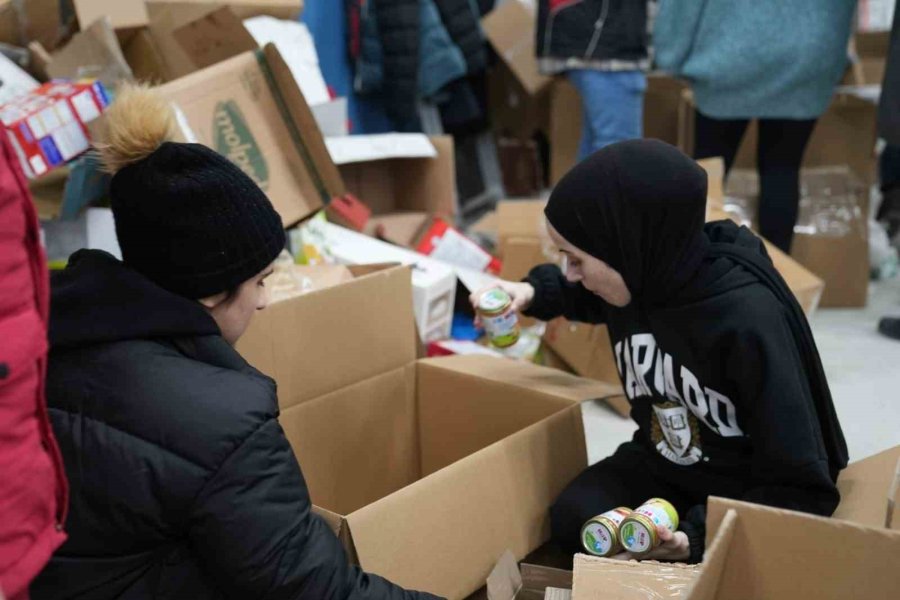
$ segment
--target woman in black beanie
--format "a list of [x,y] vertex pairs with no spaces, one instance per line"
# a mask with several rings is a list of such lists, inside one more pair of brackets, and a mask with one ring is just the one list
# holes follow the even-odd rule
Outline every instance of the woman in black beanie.
[[31,589],[33,598],[267,598],[271,599],[426,598],[350,566],[339,542],[323,521],[313,513],[303,475],[279,423],[275,383],[248,365],[233,348],[255,312],[266,307],[265,279],[286,242],[281,220],[264,193],[236,165],[202,145],[167,142],[173,123],[170,107],[155,92],[138,86],[123,89],[108,114],[109,143],[100,151],[113,174],[110,192],[122,262],[101,251],[79,250],[52,282],[49,364],[47,394],[52,424],[60,444],[71,489],[66,541]]
[[523,283],[501,283],[514,298],[514,307],[545,321],[562,315],[573,321],[607,324],[620,376],[639,430],[614,455],[589,468],[567,487],[550,511],[554,538],[569,551],[579,548],[581,526],[590,518],[620,506],[634,507],[653,496],[673,502],[683,519],[679,532],[659,531],[664,543],[646,558],[699,562],[704,551],[706,499],[710,494],[830,516],[838,505],[837,474],[847,465],[847,450],[816,347],[804,314],[770,260],[760,239],[729,221],[705,224],[707,174],[693,161],[673,147],[655,140],[634,140],[611,145],[578,164],[555,188],[545,209],[549,233],[566,261],[565,274],[555,265],[537,266]]

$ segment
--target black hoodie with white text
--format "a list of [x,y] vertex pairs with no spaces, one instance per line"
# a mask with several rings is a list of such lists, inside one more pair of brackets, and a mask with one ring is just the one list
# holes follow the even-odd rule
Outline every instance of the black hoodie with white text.
[[[822,515],[831,515],[838,504],[837,474],[847,463],[846,447],[806,318],[768,257],[761,241],[747,230],[727,221],[704,225],[707,175],[693,161],[668,145],[648,139],[616,144],[591,156],[567,175],[554,191],[546,211],[549,223],[568,241],[621,273],[633,297],[625,308],[611,306],[578,283],[569,283],[557,265],[535,267],[526,279],[535,287],[535,297],[526,314],[545,320],[562,315],[572,321],[607,324],[617,367],[638,428],[634,438],[651,456],[649,475],[701,497],[716,495]],[[705,509],[691,510],[685,529],[693,528],[692,545],[702,544]]]

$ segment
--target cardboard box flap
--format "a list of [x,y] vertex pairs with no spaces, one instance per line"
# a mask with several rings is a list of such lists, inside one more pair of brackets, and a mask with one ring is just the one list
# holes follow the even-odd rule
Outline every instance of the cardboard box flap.
[[[703,562],[698,576],[686,595],[690,600],[714,600],[716,595],[728,555],[729,548],[737,525],[737,513],[733,510],[728,510],[725,514],[705,552]],[[707,538],[711,537],[707,531]]]
[[410,272],[408,267],[393,267],[358,278],[351,282],[274,304],[254,317],[250,327],[238,345],[238,350],[252,365],[278,381],[279,406],[283,409],[414,362],[416,355]]
[[296,125],[290,132],[295,145],[302,155],[307,175],[312,181],[326,205],[331,197],[344,195],[346,191],[339,171],[329,155],[325,142],[312,113],[291,71],[274,44],[267,44],[264,49],[266,61],[271,68],[271,75],[277,84],[277,89],[281,92],[279,100],[279,109],[290,115],[290,122]]
[[501,554],[508,549],[519,559],[549,538],[549,507],[561,491],[586,465],[586,456],[571,440],[584,437],[579,407],[570,407],[531,427],[517,433],[478,452],[348,516],[347,520],[361,564],[369,571],[383,576],[408,589],[424,590],[448,598],[464,598],[481,587]]
[[737,513],[738,520],[721,572],[721,580],[714,598],[742,598],[750,600],[776,598],[815,598],[819,600],[835,600],[849,598],[893,598],[900,587],[900,571],[897,567],[900,554],[900,532],[862,526],[847,522],[720,498],[709,498],[706,530],[708,543],[730,509]]
[[437,151],[425,134],[409,133],[389,133],[387,134],[356,135],[325,138],[325,143],[331,157],[335,164],[341,165],[359,162],[363,162],[402,158],[437,158]]
[[428,359],[420,362],[443,368],[516,387],[533,390],[572,403],[578,403],[593,399],[604,399],[621,395],[622,391],[620,386],[605,383],[579,377],[553,369],[516,361],[498,359],[494,360],[476,356],[455,356],[435,359]]
[[510,238],[529,238],[539,241],[547,237],[544,213],[546,202],[542,200],[523,200],[519,201],[502,201],[497,204],[497,228],[498,244],[503,251],[504,241]]
[[[571,406],[574,400],[565,394],[578,396],[579,390],[565,390],[565,384],[557,385],[550,390],[538,380],[549,373],[565,375],[553,370],[499,358],[476,356],[456,356],[419,361],[417,374],[419,421],[422,475],[426,476]],[[483,363],[485,372],[496,374],[496,378],[466,371],[465,366],[479,363]],[[567,380],[578,385],[595,383],[566,375]],[[521,374],[532,370],[538,376],[527,379]],[[579,397],[586,398],[596,392],[595,386],[589,386],[588,394]],[[524,368],[506,370],[508,364]]]
[[[170,99],[184,117],[179,120],[188,126],[181,132],[184,140],[194,137],[200,142],[220,152],[238,165],[265,190],[287,227],[313,213],[330,200],[332,189],[313,182],[317,173],[327,173],[330,160],[322,161],[316,157],[327,156],[321,136],[296,84],[274,46],[267,46],[263,51],[247,52],[162,86],[159,91]],[[337,185],[326,176],[324,181]],[[320,170],[311,170],[310,163]]]
[[572,600],[659,600],[682,597],[695,580],[699,572],[697,567],[674,563],[667,564],[650,561],[626,561],[595,557],[577,554],[574,561]]
[[313,504],[338,514],[345,515],[414,483],[420,476],[415,400],[415,368],[410,364],[378,375],[282,411],[279,420],[303,470]]
[[898,471],[898,461],[900,461],[900,445],[851,464],[840,474],[837,485],[841,495],[841,501],[833,517],[873,527],[883,527],[888,525],[888,503],[893,500],[894,488],[900,475]]
[[519,1],[509,1],[500,5],[482,19],[482,27],[487,38],[497,53],[508,66],[524,89],[531,95],[537,94],[552,82],[552,78],[543,75],[539,72],[536,58],[535,43],[536,16],[533,9]]
[[486,584],[488,600],[515,600],[516,596],[522,588],[523,583],[522,576],[515,557],[508,549],[501,557],[497,564],[491,572],[487,579]]
[[254,50],[258,47],[254,39],[231,9],[224,6],[212,12],[178,27],[172,31],[172,37],[198,68],[205,68],[244,52]]

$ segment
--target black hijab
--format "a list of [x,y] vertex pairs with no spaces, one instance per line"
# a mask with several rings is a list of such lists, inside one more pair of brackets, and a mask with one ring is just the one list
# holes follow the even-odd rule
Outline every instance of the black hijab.
[[[749,230],[728,220],[704,225],[707,199],[707,173],[677,148],[657,140],[640,139],[616,143],[596,152],[570,171],[555,188],[544,212],[550,224],[569,242],[620,272],[638,309],[648,310],[699,300],[748,284],[760,283],[768,287],[785,308],[789,326],[801,355],[828,455],[833,479],[848,463],[848,453],[821,362],[807,319],[789,287],[773,265],[761,240]],[[730,276],[720,276],[724,269]]]
[[705,219],[707,176],[703,169],[674,147],[657,140],[640,139],[612,144],[588,157],[565,176],[551,194],[545,213],[550,224],[570,243],[608,264],[622,275],[635,301],[642,306],[663,305],[692,279],[705,257],[709,243],[702,230]]

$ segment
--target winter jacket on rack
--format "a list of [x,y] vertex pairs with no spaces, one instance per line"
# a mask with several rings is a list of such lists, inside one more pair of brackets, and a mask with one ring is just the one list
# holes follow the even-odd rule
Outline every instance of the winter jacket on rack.
[[19,161],[5,137],[0,143],[0,590],[10,598],[17,598],[26,592],[31,581],[49,560],[51,554],[66,539],[61,527],[65,517],[67,489],[62,460],[52,433],[47,413],[44,386],[47,346],[47,323],[49,315],[49,285],[46,261],[40,241],[37,217]]
[[216,323],[199,303],[170,293],[107,254],[83,250],[72,257],[68,268],[53,279],[48,395],[51,416],[71,482],[69,538],[33,586],[32,598],[120,599],[253,598],[280,599],[426,599],[432,596],[408,592],[350,565],[337,538],[321,519],[312,513],[309,495],[299,466],[279,423],[274,381],[252,368],[221,336]]
[[610,71],[625,70],[648,70],[650,63],[648,52],[649,39],[648,26],[648,0],[539,0],[536,47],[539,68],[543,73],[552,75],[574,69],[593,69]]

